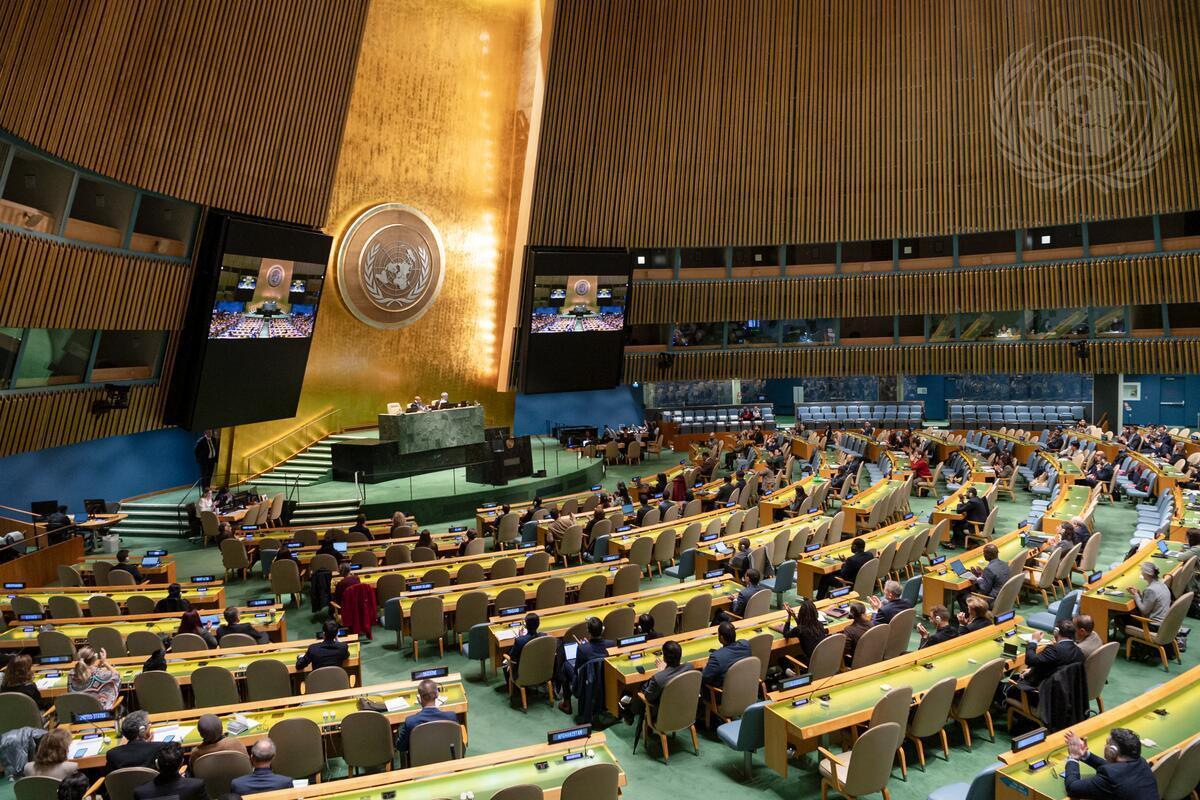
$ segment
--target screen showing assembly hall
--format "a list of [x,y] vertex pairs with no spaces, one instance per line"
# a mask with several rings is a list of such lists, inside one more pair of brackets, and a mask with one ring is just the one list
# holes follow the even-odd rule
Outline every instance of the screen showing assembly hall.
[[208,334],[209,339],[298,339],[311,337],[322,288],[324,265],[281,259],[227,253],[223,256]]
[[628,275],[537,275],[534,282],[531,334],[618,332],[624,329]]

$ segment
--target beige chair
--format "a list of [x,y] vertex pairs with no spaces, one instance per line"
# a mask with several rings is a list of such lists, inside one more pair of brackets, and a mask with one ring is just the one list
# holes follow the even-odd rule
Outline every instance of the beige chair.
[[894,762],[896,756],[899,756],[902,778],[907,780],[907,762],[904,747],[904,732],[907,727],[913,700],[913,692],[911,687],[904,686],[890,690],[876,703],[866,727],[869,730],[892,722],[899,726],[899,734],[895,741],[893,749],[894,754],[888,763]]
[[626,462],[629,464],[642,463],[642,444],[635,440],[628,444],[626,451]]
[[525,607],[527,598],[524,589],[519,587],[509,587],[500,591],[494,600],[494,607],[497,613],[505,609],[519,607]]
[[128,656],[148,656],[160,650],[165,650],[165,645],[156,633],[146,630],[133,630],[125,639],[125,645]]
[[485,552],[485,541],[481,538],[477,538],[466,543],[464,550],[464,555],[469,556],[476,556]]
[[437,560],[437,555],[436,551],[427,547],[419,546],[413,548],[411,554],[413,563],[424,563]]
[[515,559],[510,557],[503,557],[493,562],[490,571],[490,578],[494,581],[514,577],[517,575],[517,563]]
[[561,577],[554,576],[544,579],[538,584],[535,597],[535,607],[539,609],[551,608],[564,605],[566,601],[566,581]]
[[82,608],[76,598],[68,595],[52,595],[48,600],[47,604],[50,616],[54,619],[77,619],[83,616]]
[[518,784],[501,790],[491,796],[491,800],[544,800],[544,794],[542,789],[538,786],[530,784]]
[[669,636],[674,633],[678,616],[678,603],[672,599],[666,599],[655,604],[648,613],[654,621],[655,630],[665,636]]
[[680,617],[679,632],[684,633],[709,627],[712,619],[712,594],[698,594],[690,598],[685,605]]
[[542,551],[537,551],[527,556],[525,560],[521,571],[523,575],[530,575],[543,573],[550,571],[551,559],[549,553]]
[[200,708],[236,704],[241,702],[237,684],[232,672],[224,667],[215,665],[206,665],[198,668],[191,673],[191,683],[195,707]]
[[651,577],[650,565],[653,559],[654,539],[649,536],[642,536],[635,540],[629,551],[628,559],[630,563],[639,567],[642,573],[647,577]]
[[361,550],[353,554],[350,560],[352,565],[364,568],[372,568],[378,566],[378,556],[373,550]]
[[887,625],[889,634],[883,651],[883,661],[899,656],[906,652],[916,620],[916,609],[910,608],[897,613]]
[[249,647],[258,644],[257,640],[254,637],[244,633],[227,633],[220,638],[218,645],[221,648],[232,648]]
[[621,567],[613,574],[612,589],[612,596],[615,597],[635,593],[639,590],[642,577],[642,569],[639,565],[631,563]]
[[877,663],[882,660],[890,632],[887,625],[877,625],[870,629],[860,637],[855,647],[850,666],[851,670]]
[[1130,659],[1133,644],[1156,649],[1164,669],[1169,672],[1168,648],[1173,649],[1175,660],[1182,664],[1181,655],[1176,638],[1193,598],[1193,593],[1188,592],[1173,602],[1157,630],[1151,630],[1152,623],[1149,619],[1136,615],[1131,616],[1138,624],[1125,626],[1126,640],[1125,658]]
[[1181,749],[1179,761],[1175,772],[1172,776],[1166,789],[1162,794],[1163,800],[1183,800],[1196,797],[1192,792],[1200,782],[1200,737],[1194,737],[1191,742]]
[[419,582],[432,584],[436,588],[442,588],[449,587],[452,582],[451,576],[447,568],[439,567],[435,567],[425,571],[421,577]]
[[292,538],[299,542],[305,547],[316,547],[319,543],[319,537],[316,531],[312,529],[303,529],[292,532]]
[[41,656],[66,656],[75,657],[76,653],[73,639],[60,631],[51,630],[49,631],[40,631],[37,637],[38,649]]
[[510,697],[514,688],[519,691],[523,710],[528,711],[527,696],[527,689],[534,686],[544,685],[547,691],[549,704],[553,705],[554,701],[553,683],[555,657],[559,640],[551,636],[542,636],[530,640],[523,649],[514,676],[510,671],[508,689]]
[[192,775],[205,781],[208,797],[218,798],[229,794],[232,780],[252,772],[252,766],[245,751],[213,751],[193,760],[191,764]]
[[327,571],[336,574],[338,571],[338,561],[336,557],[327,553],[320,553],[313,556],[309,563],[308,571],[310,575],[314,574],[321,571]]
[[407,756],[409,768],[414,768],[463,757],[465,749],[464,733],[461,725],[457,721],[437,720],[420,724],[411,732]]
[[957,679],[951,676],[936,683],[922,695],[908,725],[907,736],[916,746],[920,768],[924,771],[926,766],[925,751],[923,739],[935,735],[939,736],[945,760],[949,759],[949,750],[945,727],[949,719],[952,703],[955,698]]
[[991,607],[993,616],[1004,614],[1012,610],[1016,604],[1021,589],[1026,579],[1024,573],[1019,571],[1013,574],[997,593],[995,600],[991,602]]
[[619,789],[620,769],[615,764],[605,763],[598,763],[583,767],[569,774],[563,782],[559,800],[617,800]]
[[569,527],[558,540],[555,546],[556,556],[562,560],[563,567],[569,567],[572,558],[577,559],[582,566],[583,562],[582,546],[583,536],[583,530],[580,525],[574,524]]
[[385,550],[384,563],[390,566],[405,563],[411,563],[411,551],[407,544],[400,543],[391,545]]
[[411,603],[410,625],[410,633],[412,640],[414,660],[419,658],[419,642],[436,640],[439,646],[439,656],[444,655],[444,636],[446,631],[444,618],[443,603],[441,596],[427,596],[418,598]]
[[268,735],[276,746],[277,754],[271,766],[273,772],[296,779],[307,779],[321,772],[325,763],[323,741],[319,725],[311,719],[299,717],[282,720],[271,727]]
[[45,776],[20,777],[13,786],[14,795],[17,800],[57,800],[60,779]]
[[111,561],[99,560],[93,563],[92,568],[92,573],[94,584],[98,586],[104,586],[109,585],[109,576],[114,565]]
[[1158,798],[1165,797],[1170,785],[1179,765],[1181,750],[1175,750],[1156,760],[1151,766],[1158,790]]
[[[47,611],[36,598],[22,595],[15,595],[10,602],[13,616],[17,617],[21,615],[33,616],[44,615]],[[114,615],[120,615],[119,606]],[[110,600],[112,598],[104,598]]]
[[245,672],[246,692],[246,701],[251,702],[289,697],[293,695],[291,678],[287,665],[279,661],[265,659],[252,661],[248,664]]
[[769,589],[763,586],[760,590],[750,596],[743,609],[743,613],[740,617],[730,611],[725,612],[727,616],[737,619],[749,619],[763,615],[770,612],[771,601],[773,596]]
[[157,770],[144,767],[128,767],[109,772],[104,778],[104,786],[110,800],[134,800],[134,788],[153,780],[158,774]]
[[628,637],[633,635],[636,618],[636,614],[634,608],[627,606],[620,606],[609,611],[603,619],[605,639],[615,640]]
[[841,633],[834,633],[827,636],[818,643],[811,654],[807,664],[791,656],[784,656],[784,661],[793,664],[797,671],[810,673],[813,682],[835,674],[841,670],[846,644],[846,636]]
[[137,585],[132,573],[125,568],[115,567],[109,571],[108,580],[108,585],[115,586],[128,586]]
[[0,693],[0,733],[23,727],[42,728],[45,724],[42,714],[34,700],[29,696],[19,692],[9,691]]
[[60,587],[82,587],[83,583],[82,578],[78,571],[72,567],[67,565],[59,564],[56,568]]
[[294,606],[299,607],[303,590],[300,578],[298,564],[294,561],[289,559],[282,561],[273,561],[270,570],[270,582],[271,590],[275,597],[276,603],[282,603],[282,596],[286,594],[291,596]]
[[347,543],[359,543],[369,541],[369,537],[361,531],[352,531],[347,533]]
[[93,694],[78,692],[69,692],[54,697],[55,718],[62,724],[69,724],[73,719],[73,715],[96,712],[100,712],[105,710],[99,699]]
[[1055,548],[1049,555],[1040,569],[1034,566],[1026,566],[1026,580],[1023,588],[1032,593],[1037,593],[1041,595],[1043,603],[1048,605],[1051,601],[1051,596],[1055,595],[1054,582],[1058,575],[1059,566],[1063,555],[1063,550]]
[[589,602],[601,599],[606,596],[608,588],[608,582],[606,576],[602,575],[591,575],[581,583],[576,593],[576,602],[579,603]]
[[231,574],[239,573],[244,580],[248,574],[250,563],[245,544],[236,538],[230,538],[221,542],[220,547],[222,555],[222,559],[227,581]]
[[342,721],[340,727],[342,742],[353,742],[353,747],[343,747],[343,756],[351,776],[359,769],[368,770],[382,766],[391,769],[395,755],[391,726],[387,716],[377,711],[356,711],[346,716]]
[[134,690],[138,700],[139,707],[151,714],[182,711],[185,707],[179,683],[175,676],[165,671],[154,670],[139,673],[134,679]]
[[1113,641],[1103,645],[1086,658],[1084,665],[1088,689],[1088,701],[1095,701],[1100,712],[1104,712],[1102,693],[1116,658],[1119,647],[1119,642]]
[[345,690],[350,688],[350,679],[348,673],[340,666],[332,665],[319,668],[309,673],[304,680],[304,686],[305,694],[318,694],[328,692]]
[[466,562],[461,565],[455,574],[453,582],[457,585],[464,585],[468,584],[479,583],[487,579],[486,573],[483,565],[477,562]]
[[520,539],[520,532],[519,528],[520,516],[517,512],[511,511],[502,516],[499,521],[495,538],[495,546],[497,550],[502,550],[518,544]]
[[208,644],[203,638],[196,634],[190,633],[174,634],[171,640],[170,652],[174,653],[193,652],[204,651],[209,649]]
[[[207,547],[209,542],[217,540],[219,533],[219,521],[215,513],[211,511],[200,511],[198,515],[201,526],[202,534],[202,547]],[[249,514],[251,509],[247,509],[247,514]]]
[[707,698],[706,717],[711,727],[711,719],[715,716],[725,723],[741,717],[747,707],[757,701],[761,670],[760,660],[752,655],[740,660],[731,666],[725,674],[722,686],[709,686],[709,697]]
[[989,501],[990,511],[983,523],[967,520],[968,528],[964,536],[964,541],[967,548],[974,546],[982,546],[993,538],[994,529],[998,515],[998,509],[993,502]]
[[[98,617],[119,616],[121,613],[121,609],[118,603],[111,597],[104,595],[94,595],[88,598],[88,612],[93,617]],[[16,611],[14,606],[14,613],[21,613]]]
[[995,741],[994,725],[990,710],[997,689],[1003,677],[1006,664],[1004,659],[998,658],[990,661],[979,667],[971,677],[961,696],[951,706],[950,717],[960,723],[967,748],[972,750],[972,741],[969,722],[980,717],[984,718],[991,742]]
[[667,736],[683,730],[689,731],[695,752],[698,757],[698,737],[695,725],[696,717],[695,711],[700,692],[702,673],[696,669],[676,675],[668,681],[661,694],[657,706],[649,705],[643,693],[641,697],[646,709],[643,719],[643,734],[648,743],[652,733],[658,736],[665,761],[669,762],[669,751]]
[[873,595],[876,581],[879,574],[880,560],[878,557],[869,560],[860,568],[853,582],[853,590],[861,598],[867,598]]
[[123,636],[115,627],[101,626],[89,630],[87,636],[88,644],[98,652],[102,649],[106,651],[109,658],[117,658],[126,656],[127,652]]
[[664,568],[673,564],[677,539],[677,533],[674,528],[663,529],[657,536],[651,555],[650,566],[658,570],[659,576],[662,577]]
[[383,608],[388,600],[402,595],[407,589],[405,575],[397,573],[387,573],[380,576],[376,583],[376,600],[378,608]]
[[1073,588],[1071,575],[1076,563],[1076,559],[1082,546],[1077,544],[1068,550],[1060,560],[1054,582],[1054,593],[1057,598],[1060,590],[1064,596]]
[[903,727],[895,722],[888,722],[869,729],[855,742],[847,759],[845,753],[837,755],[823,747],[818,747],[818,753],[822,757],[818,764],[823,800],[831,789],[852,799],[879,791],[886,800],[891,800],[887,785],[891,777],[891,753],[902,736]]
[[488,609],[490,601],[486,592],[481,590],[474,590],[462,594],[457,601],[454,615],[453,632],[460,648],[474,625],[488,622]]

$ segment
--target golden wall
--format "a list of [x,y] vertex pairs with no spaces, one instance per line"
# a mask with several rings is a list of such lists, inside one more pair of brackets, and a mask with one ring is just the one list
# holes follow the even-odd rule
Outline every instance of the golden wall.
[[496,392],[503,308],[507,301],[512,236],[523,169],[532,70],[536,69],[540,34],[538,4],[532,0],[373,0],[366,24],[334,185],[326,230],[338,239],[357,215],[374,204],[398,201],[423,211],[440,231],[445,247],[445,280],[439,297],[422,319],[405,328],[386,331],[366,326],[351,314],[335,291],[331,264],[296,419],[239,427],[233,434],[232,470],[240,470],[243,456],[332,409],[340,407],[343,426],[372,425],[388,403],[448,391],[453,399],[475,399],[484,404],[489,424],[511,424],[513,396]]

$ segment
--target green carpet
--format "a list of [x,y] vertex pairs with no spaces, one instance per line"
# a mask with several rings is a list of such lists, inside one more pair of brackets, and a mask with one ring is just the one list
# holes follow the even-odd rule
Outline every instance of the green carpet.
[[[608,740],[630,779],[626,795],[640,800],[676,800],[680,797],[719,797],[734,792],[765,797],[810,798],[819,796],[819,782],[813,761],[791,770],[788,779],[779,778],[756,757],[754,777],[748,781],[741,776],[742,755],[729,750],[713,735],[702,731],[699,758],[686,749],[686,737],[680,738],[669,765],[640,749],[632,754],[633,728],[619,723],[607,730]],[[363,647],[364,671],[367,683],[407,678],[414,667],[444,663],[463,674],[468,684],[470,753],[477,754],[542,742],[547,730],[571,725],[570,718],[542,702],[533,702],[527,715],[510,707],[505,696],[492,690],[495,680],[480,681],[478,662],[469,662],[450,649],[444,658],[427,657],[418,662],[394,649],[394,635],[382,630],[375,641]],[[975,752],[967,752],[957,727],[950,728],[951,756],[949,762],[931,754],[927,773],[912,766],[907,783],[900,780],[898,767],[889,789],[897,800],[924,798],[935,788],[954,782],[965,782],[1008,747],[1008,738],[1001,732],[995,745],[987,742],[985,730],[975,735]],[[1118,659],[1104,696],[1109,708],[1138,695],[1168,677],[1159,667]],[[1122,558],[1137,516],[1128,503],[1098,508],[1095,527],[1105,536],[1100,562],[1104,567]],[[170,546],[179,559],[179,575],[221,571],[217,549],[200,550],[186,542],[172,542]],[[1026,517],[1031,497],[1019,492],[1017,502],[1001,501],[997,533],[1010,531]],[[290,639],[311,638],[320,623],[304,608],[287,612]],[[227,587],[231,603],[264,593],[265,581],[259,578]],[[605,481],[606,488],[634,474],[649,474],[655,466],[652,460],[647,467],[612,467]],[[125,545],[133,549],[163,546],[163,540],[126,540]],[[934,501],[914,497],[912,507],[919,516],[926,514]],[[1172,666],[1173,675],[1196,664],[1195,652],[1184,655],[1184,667]],[[330,775],[345,774],[340,760],[330,763]],[[1037,610],[1036,606],[1022,605],[1019,614]],[[645,583],[646,587],[662,583],[660,578]],[[665,454],[659,463],[665,466],[671,462]]]

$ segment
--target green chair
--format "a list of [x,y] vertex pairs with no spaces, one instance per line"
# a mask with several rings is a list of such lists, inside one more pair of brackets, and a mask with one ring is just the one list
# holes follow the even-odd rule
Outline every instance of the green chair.
[[205,665],[194,670],[190,677],[195,707],[201,708],[236,704],[241,702],[236,681],[232,672],[224,667],[215,665]]
[[246,692],[247,701],[262,701],[292,696],[291,677],[287,666],[279,661],[271,659],[261,659],[250,662],[245,670]]
[[175,676],[165,671],[153,670],[140,673],[134,678],[134,690],[138,700],[139,707],[151,714],[180,711],[185,708],[179,683]]
[[390,722],[384,714],[374,711],[356,711],[345,717],[340,724],[342,742],[353,742],[353,747],[345,747],[343,756],[352,777],[357,769],[368,770],[382,766],[391,770],[395,754]]

